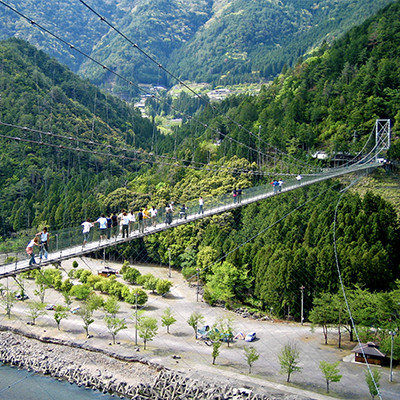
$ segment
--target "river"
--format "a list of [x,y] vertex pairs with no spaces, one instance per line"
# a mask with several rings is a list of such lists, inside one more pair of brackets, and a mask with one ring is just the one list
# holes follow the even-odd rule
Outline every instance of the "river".
[[91,389],[87,389],[73,385],[65,381],[59,381],[50,377],[8,366],[0,363],[0,400],[111,400],[115,400],[115,396],[107,395]]

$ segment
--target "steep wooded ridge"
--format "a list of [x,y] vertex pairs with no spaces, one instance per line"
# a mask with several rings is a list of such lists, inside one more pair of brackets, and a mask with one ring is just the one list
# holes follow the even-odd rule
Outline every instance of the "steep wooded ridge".
[[[315,1],[293,0],[281,2],[276,1],[212,0],[162,0],[108,1],[92,0],[87,3],[97,11],[134,42],[183,79],[223,84],[268,80],[280,72],[284,64],[291,65],[299,58],[326,40],[330,40],[342,34],[349,28],[359,23],[390,2],[390,0],[351,0],[335,1],[331,0]],[[16,6],[18,10],[75,46],[131,80],[140,83],[175,84],[156,66],[134,49],[131,44],[115,33],[77,0],[69,1],[62,0],[46,1],[20,0]],[[135,90],[81,57],[2,6],[0,10],[0,38],[16,36],[27,40],[56,57],[74,71],[111,90],[117,95],[130,99]]]
[[[52,226],[63,227],[81,220],[83,208],[99,213],[96,197],[123,185],[125,174],[138,169],[136,162],[127,160],[119,162],[114,158],[102,157],[100,153],[110,151],[105,145],[149,148],[153,128],[149,121],[141,117],[140,112],[119,99],[108,94],[102,93],[99,89],[75,75],[67,68],[26,42],[18,39],[10,39],[0,43],[0,73],[1,122],[32,128],[45,132],[51,132],[53,136],[1,126],[1,135],[15,136],[35,141],[44,145],[15,142],[11,140],[1,139],[0,168],[0,181],[3,186],[0,196],[1,222],[2,234],[23,228],[34,226],[40,221],[45,221]],[[99,154],[74,151],[74,147],[89,151],[97,150]],[[54,147],[54,145],[68,146],[71,150]],[[75,142],[72,137],[80,138],[81,142]],[[102,143],[104,147],[93,144]]]
[[[399,97],[400,77],[400,3],[396,1],[359,26],[352,29],[330,46],[324,46],[306,60],[281,74],[267,87],[263,87],[258,96],[241,98],[230,98],[214,106],[217,110],[214,114],[207,110],[202,113],[209,126],[215,127],[238,140],[257,149],[258,143],[257,135],[252,136],[222,116],[226,113],[238,123],[254,133],[260,132],[261,140],[273,144],[298,158],[309,157],[315,150],[326,150],[330,152],[348,151],[354,154],[363,147],[371,133],[377,118],[391,118],[393,128],[392,145],[389,154],[392,159],[400,159],[400,142],[398,136],[400,117]],[[196,131],[198,135],[196,156],[205,160],[211,155],[217,159],[225,155],[231,157],[234,153],[240,157],[248,157],[246,147],[238,148],[224,140],[219,147],[210,147],[218,138],[209,130],[203,131],[200,126]],[[183,144],[181,149],[183,155],[192,139],[188,132],[192,124],[182,129],[181,138]],[[250,161],[257,161],[255,153]]]

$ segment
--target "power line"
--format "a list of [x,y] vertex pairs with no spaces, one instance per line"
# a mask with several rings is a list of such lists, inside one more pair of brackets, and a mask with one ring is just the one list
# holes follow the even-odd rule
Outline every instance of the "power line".
[[[33,144],[49,146],[55,148],[73,151],[80,153],[86,153],[125,160],[141,162],[147,163],[151,165],[156,163],[164,165],[169,165],[175,167],[190,168],[188,169],[215,171],[226,170],[236,173],[248,173],[254,175],[266,176],[271,175],[271,173],[248,169],[227,167],[223,165],[214,167],[210,164],[208,164],[186,160],[181,160],[176,158],[165,156],[158,156],[154,154],[146,153],[140,150],[132,149],[138,156],[134,157],[122,154],[117,154],[107,153],[102,151],[85,149],[81,147],[73,147],[49,142],[45,142],[42,140],[36,140],[15,136],[0,134],[0,137],[16,141],[32,143]],[[66,136],[55,134],[51,132],[42,131],[7,123],[0,121],[0,125],[12,128],[16,128],[26,132],[30,132],[39,133],[45,135],[69,140],[71,142],[82,142],[89,145],[97,145],[105,147],[110,150],[127,151],[130,149],[124,148],[120,149],[108,144],[97,143],[93,141],[81,140],[71,136]],[[141,156],[153,157],[156,159],[154,160],[138,157]],[[199,166],[193,165],[186,165],[184,163],[199,164]],[[166,159],[172,160],[169,162],[164,160]]]
[[[98,17],[101,21],[105,23],[113,30],[131,44],[133,48],[137,49],[141,53],[180,84],[188,90],[195,96],[200,99],[203,103],[211,107],[214,112],[217,112],[217,108],[209,101],[195,91],[183,81],[170,71],[166,68],[160,63],[152,56],[118,29],[105,18],[96,11],[83,0],[79,0],[82,4]],[[222,114],[225,118],[250,135],[254,137],[258,140],[260,140],[259,136],[254,134],[254,133],[243,126],[228,115],[226,114]],[[287,156],[291,157],[298,162],[299,161],[292,156],[284,152],[272,145],[261,139],[262,142],[270,147],[275,151]],[[309,166],[305,162],[305,165]]]
[[[4,1],[0,0],[0,3],[27,21],[33,26],[35,26],[46,33],[70,48],[71,50],[75,50],[80,54],[104,69],[113,74],[128,84],[135,87],[142,92],[146,92],[145,90],[120,74],[100,62],[65,40],[58,35],[52,32],[6,3]],[[230,141],[242,146],[243,146],[256,153],[260,153],[260,150],[247,145],[208,125],[204,123],[192,116],[187,114],[171,104],[169,104],[163,99],[160,96],[152,95],[152,98],[156,98],[159,102],[165,103],[174,110],[184,116],[189,120],[194,120],[203,126],[204,128],[209,129],[215,133],[223,136]],[[277,158],[263,152],[261,152],[265,156],[275,159]],[[289,156],[276,148],[274,152],[280,152],[282,155]],[[214,109],[216,108],[210,104],[209,105]],[[246,132],[251,134],[257,136],[248,131]],[[295,159],[297,163],[299,161]],[[232,122],[236,122],[232,120]],[[268,146],[272,146],[268,144]]]
[[337,202],[335,209],[333,225],[333,245],[335,257],[335,262],[336,266],[341,289],[349,316],[351,325],[355,333],[359,347],[363,355],[364,360],[378,396],[382,400],[382,397],[377,383],[371,370],[360,339],[359,337],[357,328],[354,321],[353,316],[348,300],[346,293],[345,287],[343,281],[340,267],[339,258],[337,249],[336,232],[337,216],[339,205],[345,193],[361,178],[359,176],[345,188],[343,189],[341,194]]

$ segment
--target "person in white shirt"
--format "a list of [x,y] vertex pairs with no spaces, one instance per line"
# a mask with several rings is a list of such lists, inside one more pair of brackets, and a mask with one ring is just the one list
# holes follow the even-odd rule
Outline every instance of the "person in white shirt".
[[157,210],[153,205],[152,208],[150,210],[151,222],[153,227],[157,226],[156,225],[156,219],[158,211]]
[[88,219],[82,223],[83,229],[82,234],[83,232],[83,246],[85,246],[89,238],[90,230],[94,225],[91,221],[92,220]]
[[136,219],[134,211],[132,210],[128,215],[130,220],[129,227],[129,232],[130,234],[133,230],[134,232],[134,224],[136,221]]
[[202,197],[200,197],[199,200],[199,210],[198,214],[203,214],[204,212],[203,205],[204,207],[204,201]]
[[122,224],[122,236],[123,238],[127,237],[128,239],[129,233],[129,228],[130,218],[126,212],[123,213]]

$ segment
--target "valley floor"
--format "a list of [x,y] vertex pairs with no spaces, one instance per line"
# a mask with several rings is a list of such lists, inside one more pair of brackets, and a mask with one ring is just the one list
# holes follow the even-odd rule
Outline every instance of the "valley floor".
[[[272,398],[307,398],[320,399],[329,398],[325,392],[325,383],[318,365],[321,360],[332,362],[351,359],[351,350],[355,344],[347,343],[343,349],[323,345],[322,333],[317,329],[312,331],[309,326],[279,321],[262,321],[243,317],[219,308],[211,307],[196,297],[196,289],[189,286],[178,272],[172,270],[172,277],[168,278],[168,268],[150,265],[137,266],[142,274],[149,273],[164,279],[170,279],[174,285],[170,293],[164,297],[150,294],[144,309],[145,314],[160,319],[166,307],[170,307],[177,321],[170,328],[170,335],[164,327],[159,326],[157,336],[143,349],[142,339],[138,338],[139,345],[135,346],[135,332],[134,328],[135,312],[131,305],[121,303],[120,317],[126,320],[128,327],[117,335],[117,344],[112,344],[110,335],[103,321],[103,311],[96,311],[95,321],[89,328],[91,338],[86,337],[81,319],[73,314],[61,321],[60,330],[57,329],[52,310],[38,319],[35,325],[29,325],[26,302],[18,302],[12,310],[12,317],[9,321],[3,314],[1,322],[3,332],[0,339],[2,345],[0,351],[9,350],[7,343],[14,343],[13,348],[18,349],[18,354],[39,355],[39,359],[55,354],[57,362],[90,371],[96,377],[115,379],[114,383],[123,382],[135,388],[138,384],[152,385],[162,371],[173,371],[186,378],[219,387],[223,385],[253,389],[255,393],[264,394]],[[257,340],[251,343],[260,355],[249,375],[243,349],[245,344],[243,340],[235,340],[229,347],[224,343],[216,360],[216,365],[212,365],[212,347],[207,346],[203,341],[194,339],[194,330],[188,325],[187,320],[193,311],[198,311],[204,316],[206,324],[212,325],[218,317],[229,316],[234,319],[234,333],[257,331]],[[365,366],[351,362],[340,362],[340,369],[343,376],[340,382],[331,384],[332,396],[350,399],[366,399],[369,395],[364,376]],[[285,384],[286,377],[279,372],[280,368],[277,354],[287,342],[295,343],[300,352],[301,372],[293,374],[290,385]],[[388,383],[388,368],[382,368],[381,390],[383,399],[397,399],[400,391],[400,372],[394,371],[394,383]],[[90,268],[94,274],[104,266],[100,261],[86,258],[77,260],[80,268]],[[49,289],[46,293],[46,303],[63,304],[63,298],[60,293]],[[35,286],[32,281],[27,281],[27,294],[33,300]],[[73,259],[61,264],[65,274],[70,269]],[[15,337],[16,332],[42,340]],[[8,277],[8,286],[15,286],[15,282]],[[334,332],[330,332],[330,343],[334,343]],[[122,265],[109,263],[111,267],[119,269]],[[77,306],[80,302],[74,302],[71,307]]]

